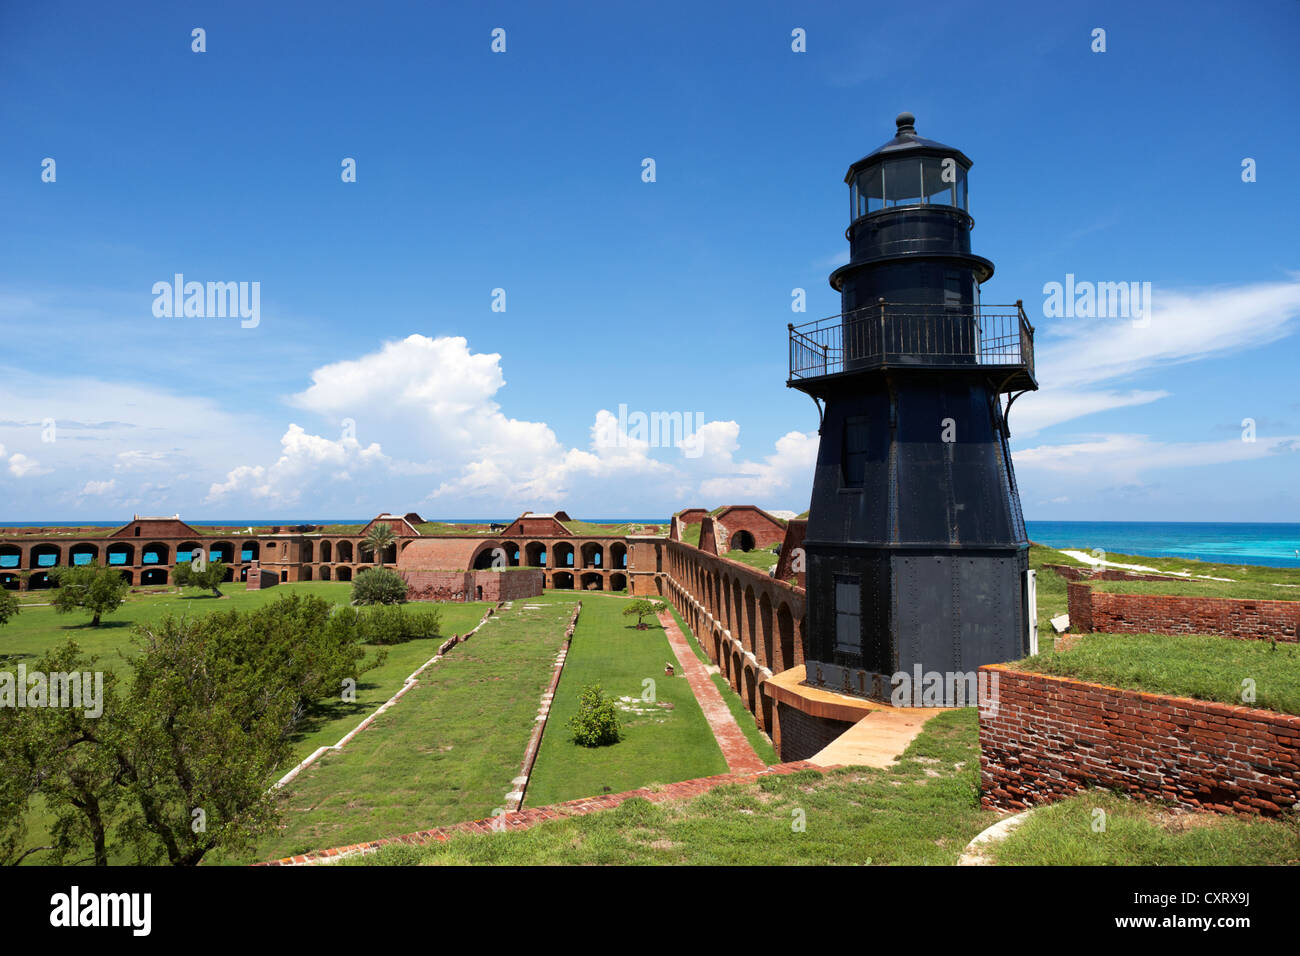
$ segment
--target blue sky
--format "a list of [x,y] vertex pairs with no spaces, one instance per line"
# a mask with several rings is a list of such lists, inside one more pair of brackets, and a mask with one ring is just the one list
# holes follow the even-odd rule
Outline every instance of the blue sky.
[[[786,387],[786,324],[840,311],[825,277],[846,257],[847,165],[891,137],[899,110],[914,112],[919,134],[960,147],[972,160],[973,249],[996,262],[985,303],[1023,301],[1036,327],[1040,392],[1020,398],[1011,415],[1017,474],[1029,519],[1299,521],[1300,241],[1296,240],[1300,2],[1282,0],[1241,9],[1227,4],[930,4],[891,11],[857,4],[476,4],[459,11],[434,4],[46,4],[0,8],[0,210],[0,520],[116,519],[134,512],[206,517],[359,517],[390,509],[459,518],[563,507],[583,516],[656,516],[686,506],[746,501],[799,512],[807,508],[817,431],[813,402]],[[1043,286],[1070,274],[1082,281],[1152,283],[1152,321],[1045,317]],[[179,272],[192,281],[260,282],[260,319],[155,317],[153,286]],[[705,426],[679,448],[618,439],[617,409],[684,412]],[[807,314],[791,314],[793,288],[807,289]],[[340,181],[343,158],[356,159],[357,182]],[[191,51],[193,28],[206,30],[206,53]],[[807,52],[791,51],[793,29],[806,30]],[[506,52],[489,49],[496,27],[506,30]],[[1257,182],[1241,181],[1246,157],[1257,162]],[[1105,29],[1106,52],[1092,52],[1094,28]],[[42,182],[44,158],[55,159],[56,181]],[[654,158],[656,182],[642,181],[644,158]]]

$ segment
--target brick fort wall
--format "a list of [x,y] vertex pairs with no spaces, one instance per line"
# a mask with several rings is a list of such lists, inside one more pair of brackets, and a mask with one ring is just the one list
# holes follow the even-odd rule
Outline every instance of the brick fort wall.
[[1300,802],[1300,717],[1258,709],[1108,687],[1055,676],[1014,671],[1003,665],[988,665],[980,670],[998,672],[997,708],[980,714],[981,800],[986,809],[1016,810],[1065,798],[1089,786],[1123,791],[1137,797],[1171,801],[1185,808],[1275,816]]
[[1190,634],[1209,634],[1237,638],[1296,642],[1300,637],[1300,602],[1294,601],[1212,598],[1181,596],[1109,593],[1092,589],[1086,583],[1072,582],[1067,585],[1067,600],[1071,629],[1076,632]]
[[408,586],[408,601],[506,601],[541,596],[546,575],[541,569],[520,568],[507,570],[450,571],[442,570],[402,569],[401,573]]

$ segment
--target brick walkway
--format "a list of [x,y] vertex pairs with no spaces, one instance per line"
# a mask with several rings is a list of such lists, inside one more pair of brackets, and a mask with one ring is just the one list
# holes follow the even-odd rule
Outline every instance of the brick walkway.
[[787,774],[806,769],[824,770],[802,761],[773,765],[754,774],[732,773],[678,782],[654,790],[640,789],[617,794],[583,798],[549,806],[506,813],[498,817],[466,822],[368,842],[333,848],[256,864],[254,866],[287,866],[329,863],[343,857],[374,851],[385,845],[402,843],[416,845],[445,842],[450,836],[459,833],[488,833],[496,831],[519,831],[550,820],[562,819],[614,808],[630,798],[640,797],[654,803],[693,798],[721,785],[752,783],[767,774]]
[[732,773],[756,773],[764,769],[765,765],[742,732],[706,668],[689,645],[669,610],[659,613],[659,621],[664,628],[670,644],[715,736]]

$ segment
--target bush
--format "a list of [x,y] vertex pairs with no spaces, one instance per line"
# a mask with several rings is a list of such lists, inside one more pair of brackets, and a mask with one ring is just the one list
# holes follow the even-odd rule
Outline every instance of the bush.
[[384,645],[402,643],[413,639],[438,637],[440,633],[441,615],[437,608],[411,610],[391,605],[378,605],[364,608],[344,607],[336,609],[328,626],[341,634],[353,636],[357,642],[375,645]]
[[617,743],[621,738],[621,727],[614,699],[604,693],[599,684],[585,685],[581,693],[578,712],[568,722],[576,744],[588,747],[594,747]]
[[391,569],[383,567],[374,567],[361,570],[353,580],[352,599],[354,604],[369,605],[388,605],[404,603],[407,597],[407,584],[399,573]]

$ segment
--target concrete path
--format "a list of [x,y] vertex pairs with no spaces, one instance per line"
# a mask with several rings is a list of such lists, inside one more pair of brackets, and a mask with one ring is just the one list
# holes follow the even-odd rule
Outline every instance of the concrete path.
[[908,708],[883,706],[857,722],[822,750],[808,759],[809,763],[822,767],[841,766],[855,766],[886,767],[891,765],[920,733],[924,724],[943,710],[938,708]]
[[723,753],[731,773],[758,773],[766,766],[745,737],[705,666],[691,648],[670,612],[666,610],[658,615],[681,669],[704,713]]

